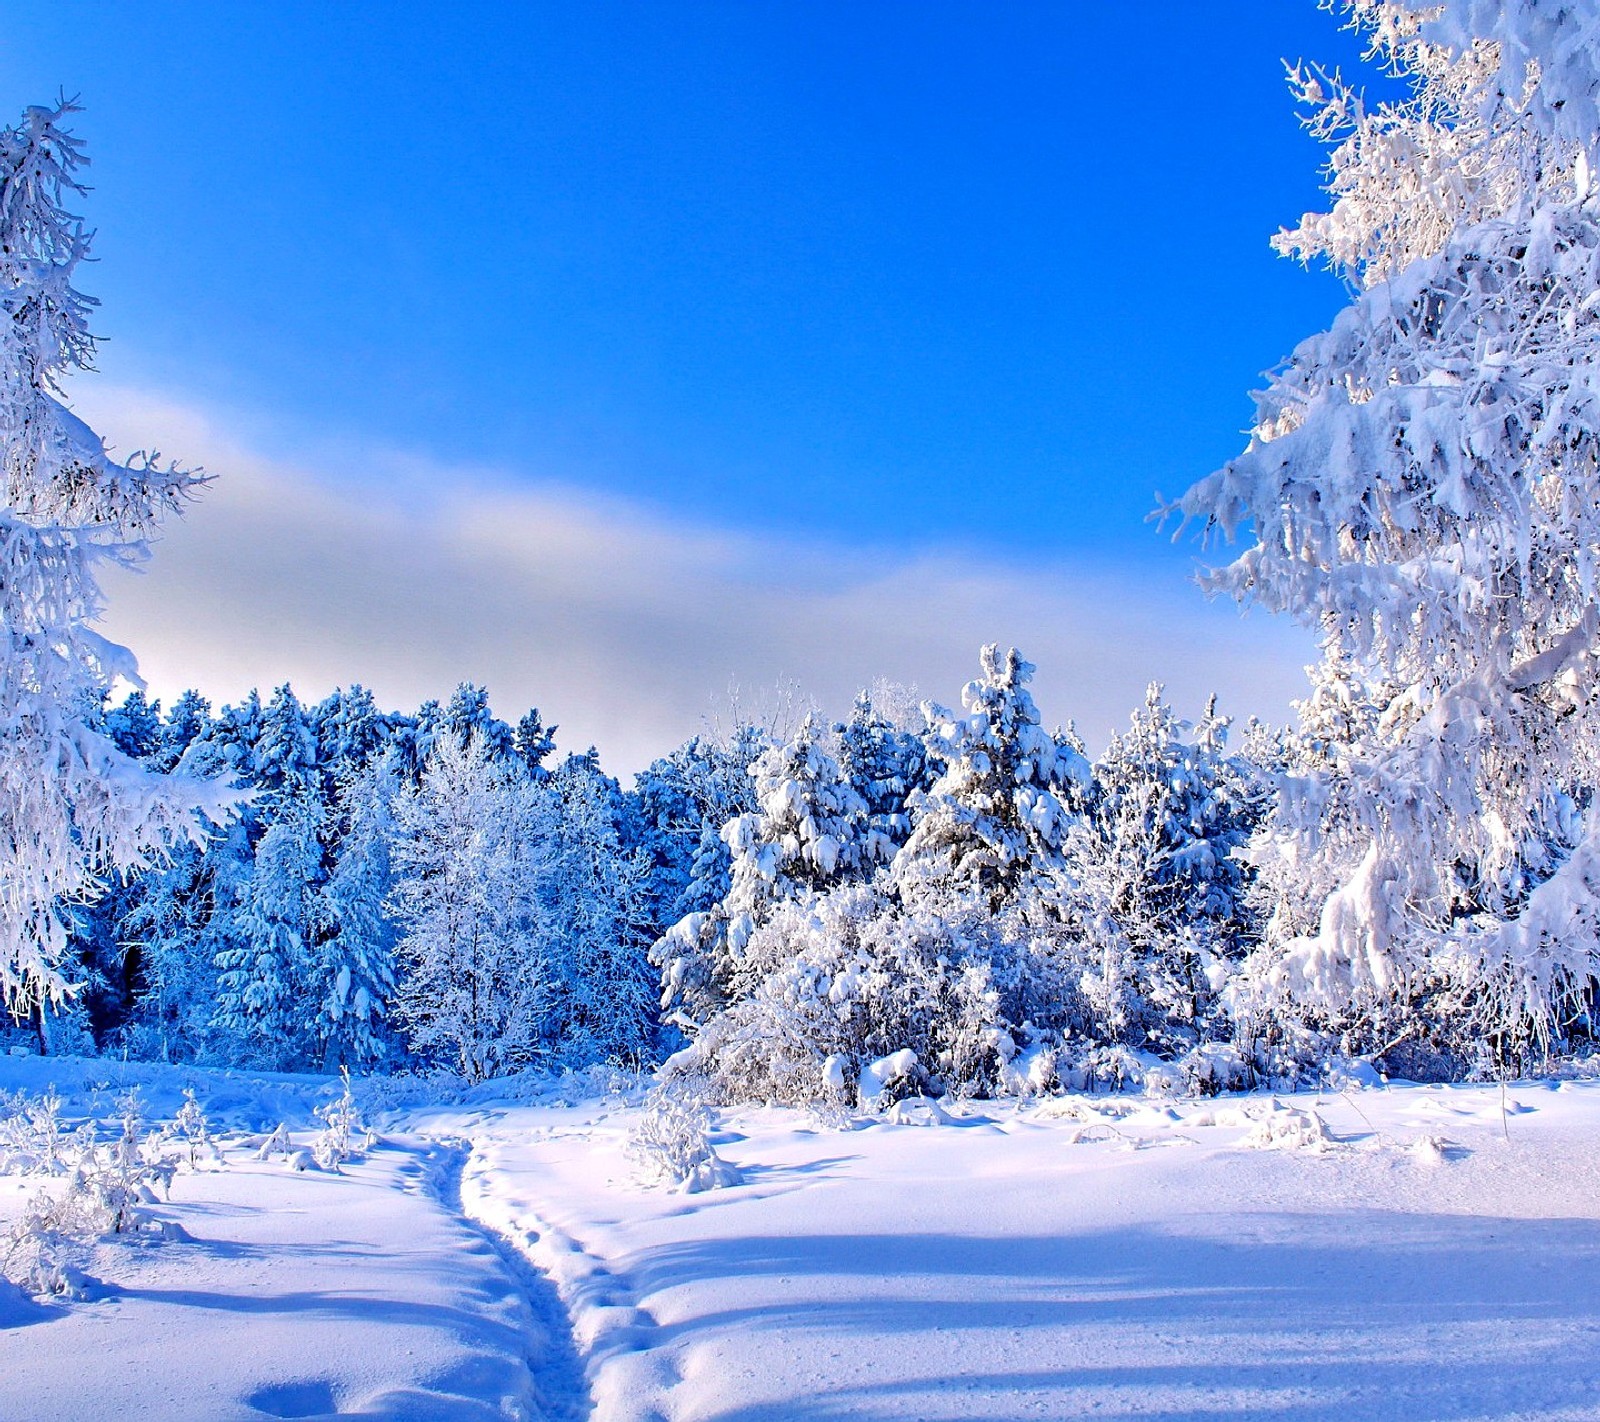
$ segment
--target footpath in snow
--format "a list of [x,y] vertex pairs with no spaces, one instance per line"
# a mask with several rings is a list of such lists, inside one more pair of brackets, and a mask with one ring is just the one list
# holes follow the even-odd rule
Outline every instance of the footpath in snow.
[[[382,1142],[338,1176],[258,1161],[245,1136],[289,1119],[299,1139],[327,1082],[84,1063],[1,1062],[0,1089],[59,1087],[68,1113],[105,1111],[105,1094],[141,1079],[152,1118],[172,1113],[184,1082],[235,1136],[224,1167],[180,1175],[161,1214],[180,1237],[103,1242],[89,1251],[87,1300],[38,1303],[0,1290],[0,1419],[329,1417],[714,1422],[1061,1417],[1311,1419],[1594,1419],[1600,1404],[1600,1083],[1497,1088],[1404,1086],[1334,1095],[1166,1103],[1114,1096],[900,1111],[899,1118],[828,1124],[785,1110],[723,1112],[715,1143],[745,1183],[692,1196],[643,1187],[625,1150],[640,1109],[619,1099],[521,1105],[474,1094],[471,1106],[413,1106],[374,1114]],[[0,1226],[32,1183],[0,1175]]]
[[517,1109],[459,1124],[476,1141],[463,1198],[558,1282],[589,1364],[596,1417],[606,1422],[818,1422],[822,1419],[1208,1418],[1303,1419],[1595,1418],[1600,1412],[1600,1091],[1595,1084],[1513,1087],[1503,1115],[1498,1089],[1434,1087],[1168,1105],[1104,1098],[974,1110],[943,1125],[877,1124],[849,1131],[814,1128],[792,1112],[754,1111],[728,1115],[717,1149],[744,1172],[745,1185],[690,1197],[641,1191],[623,1149],[634,1111]]
[[[109,1113],[114,1095],[139,1082],[151,1118],[177,1109],[179,1083],[192,1082],[215,1122],[236,1128],[223,1142],[224,1164],[177,1175],[168,1201],[151,1210],[177,1237],[116,1236],[85,1251],[78,1261],[88,1280],[83,1301],[33,1303],[0,1280],[0,1418],[5,1422],[196,1422],[336,1416],[452,1422],[567,1415],[555,1390],[573,1377],[496,1248],[460,1213],[456,1201],[464,1146],[386,1133],[363,1159],[345,1163],[337,1174],[256,1159],[258,1135],[287,1120],[297,1143],[309,1140],[316,1079],[250,1077],[90,1062],[47,1062],[0,1063],[0,1088],[38,1090],[53,1081],[69,1118]],[[0,1175],[0,1229],[40,1181]],[[535,1387],[530,1365],[544,1376],[546,1393]]]

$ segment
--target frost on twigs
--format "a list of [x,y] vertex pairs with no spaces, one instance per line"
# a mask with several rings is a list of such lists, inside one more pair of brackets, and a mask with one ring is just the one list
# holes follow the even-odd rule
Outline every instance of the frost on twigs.
[[174,1142],[182,1152],[189,1169],[197,1171],[202,1156],[209,1157],[214,1164],[221,1165],[223,1160],[220,1148],[211,1133],[209,1121],[197,1100],[192,1086],[183,1089],[184,1102],[173,1120],[162,1131],[163,1140]]
[[658,1086],[650,1094],[626,1145],[627,1153],[647,1182],[683,1193],[694,1193],[741,1184],[743,1179],[737,1167],[722,1159],[711,1144],[712,1114],[701,1092],[692,1082],[677,1080]]
[[71,1144],[61,1121],[61,1100],[53,1087],[36,1097],[0,1092],[0,1174],[34,1174],[59,1175],[67,1172]]
[[374,1142],[373,1133],[361,1119],[355,1103],[348,1068],[341,1068],[342,1091],[338,1098],[315,1109],[314,1113],[323,1123],[323,1129],[315,1139],[311,1148],[313,1159],[319,1168],[337,1173],[344,1162],[361,1158]]
[[[180,1163],[165,1152],[169,1131],[146,1131],[136,1091],[119,1098],[115,1137],[101,1142],[92,1122],[63,1137],[59,1123],[59,1101],[52,1092],[37,1103],[6,1102],[6,1115],[0,1118],[0,1134],[14,1140],[20,1132],[30,1134],[33,1148],[27,1172],[56,1177],[48,1184],[41,1184],[29,1199],[21,1216],[0,1239],[0,1273],[34,1295],[85,1298],[88,1281],[74,1261],[89,1243],[112,1236],[151,1235],[161,1238],[179,1237],[182,1231],[153,1217],[149,1211],[167,1192]],[[7,1158],[15,1163],[25,1159],[20,1152]]]

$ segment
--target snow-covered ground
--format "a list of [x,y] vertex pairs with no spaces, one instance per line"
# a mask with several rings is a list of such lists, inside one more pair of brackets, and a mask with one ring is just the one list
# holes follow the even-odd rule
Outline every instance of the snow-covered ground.
[[[306,1417],[696,1419],[1135,1417],[1289,1419],[1595,1418],[1600,1411],[1600,1083],[1467,1087],[1395,1087],[1347,1093],[1167,1103],[1105,1097],[903,1113],[903,1121],[828,1123],[776,1109],[722,1113],[715,1141],[746,1183],[694,1196],[643,1187],[625,1148],[639,1109],[618,1099],[534,1104],[490,1100],[374,1110],[382,1142],[340,1176],[260,1161],[242,1142],[286,1119],[304,1141],[323,1082],[88,1063],[0,1062],[0,1089],[59,1087],[69,1113],[102,1112],[125,1078],[141,1078],[152,1118],[175,1111],[184,1081],[232,1136],[224,1167],[180,1175],[161,1214],[190,1238],[97,1244],[83,1266],[99,1282],[86,1301],[39,1303],[0,1294],[0,1418],[17,1419]],[[38,1181],[0,1176],[0,1217]]]

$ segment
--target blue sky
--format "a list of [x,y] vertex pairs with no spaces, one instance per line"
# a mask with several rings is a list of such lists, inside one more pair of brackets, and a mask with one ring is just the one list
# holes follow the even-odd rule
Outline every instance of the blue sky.
[[[1279,60],[1303,55],[1354,65],[1355,43],[1310,0],[1106,7],[1072,3],[328,5],[72,4],[9,7],[0,70],[13,109],[63,90],[83,96],[98,261],[82,283],[102,299],[107,432],[121,444],[172,438],[140,417],[138,393],[177,432],[267,465],[286,461],[328,497],[408,501],[478,478],[509,497],[567,498],[694,537],[744,541],[746,561],[804,544],[796,576],[814,587],[836,557],[1177,584],[1194,560],[1143,523],[1158,491],[1173,495],[1238,448],[1257,374],[1330,319],[1344,299],[1337,282],[1273,257],[1267,236],[1317,202],[1318,147],[1296,127]],[[259,678],[235,647],[228,675],[268,681],[281,664],[264,657]],[[733,676],[789,671],[781,656]]]

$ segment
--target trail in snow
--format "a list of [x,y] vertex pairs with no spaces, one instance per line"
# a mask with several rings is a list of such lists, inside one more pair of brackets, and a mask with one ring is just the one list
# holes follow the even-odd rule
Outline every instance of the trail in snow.
[[597,1422],[820,1422],[824,1419],[1004,1419],[1073,1416],[1282,1419],[1593,1419],[1600,1375],[1600,1089],[1516,1087],[1505,1121],[1493,1088],[1406,1088],[1339,1099],[1166,1104],[1109,1100],[981,1110],[943,1126],[824,1131],[785,1111],[731,1113],[717,1148],[744,1170],[747,1185],[691,1198],[640,1190],[622,1153],[630,1111],[513,1108],[478,1129],[474,1158],[482,1211],[557,1282],[588,1364]]
[[[81,1263],[96,1283],[84,1303],[23,1303],[0,1282],[0,1418],[5,1422],[92,1422],[149,1417],[164,1422],[259,1422],[263,1418],[355,1417],[396,1422],[523,1422],[540,1414],[527,1363],[529,1312],[520,1290],[491,1243],[440,1200],[440,1179],[449,1177],[449,1152],[399,1132],[338,1175],[289,1170],[280,1159],[265,1164],[235,1138],[223,1169],[179,1175],[158,1214],[182,1227],[186,1240],[118,1237],[87,1248]],[[301,1145],[309,1139],[310,1107],[327,1082],[104,1063],[16,1062],[0,1060],[0,1088],[59,1086],[69,1118],[98,1113],[128,1084],[142,1085],[150,1116],[169,1114],[190,1082],[218,1124],[259,1131],[287,1119]],[[0,1231],[38,1181],[0,1176]]]
[[[1600,1083],[1566,1083],[1495,1088],[1399,1087],[1334,1096],[1179,1103],[1100,1097],[906,1112],[837,1130],[784,1110],[723,1112],[714,1144],[747,1183],[693,1197],[642,1188],[623,1149],[637,1112],[613,1100],[527,1106],[474,1094],[472,1106],[393,1108],[381,1146],[341,1176],[296,1173],[233,1148],[228,1170],[180,1176],[168,1212],[193,1242],[103,1242],[86,1264],[104,1286],[86,1303],[36,1305],[0,1296],[0,1418],[5,1422],[147,1416],[183,1421],[334,1416],[468,1422],[825,1422],[1098,1416],[1286,1422],[1525,1418],[1593,1422],[1600,1389]],[[260,1131],[285,1118],[302,1133],[324,1081],[106,1064],[0,1062],[0,1087],[60,1085],[71,1111],[101,1110],[132,1078],[144,1083],[152,1116],[169,1114],[189,1081],[220,1124]],[[28,1183],[0,1176],[0,1225]]]
[[533,1262],[528,1251],[536,1241],[526,1230],[515,1238],[484,1216],[481,1165],[476,1169],[472,1143],[465,1139],[440,1141],[435,1149],[438,1169],[434,1184],[442,1204],[469,1224],[489,1243],[522,1292],[528,1315],[525,1323],[526,1357],[534,1394],[533,1413],[542,1422],[583,1422],[594,1413],[584,1365],[572,1335],[570,1316],[551,1280]]

